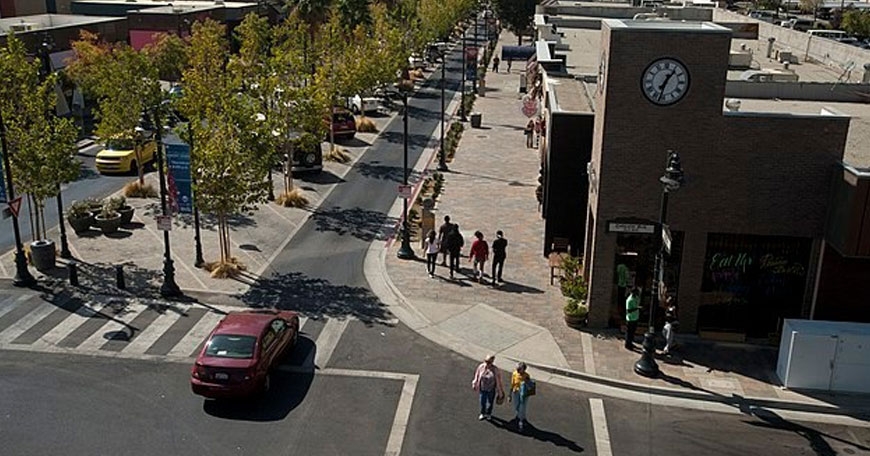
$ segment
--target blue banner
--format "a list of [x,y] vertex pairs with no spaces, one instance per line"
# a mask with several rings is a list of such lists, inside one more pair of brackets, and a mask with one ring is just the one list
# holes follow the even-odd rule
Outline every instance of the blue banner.
[[192,182],[190,164],[190,145],[182,143],[169,143],[165,145],[165,151],[168,168],[168,192],[171,198],[171,205],[174,211],[189,214],[193,212]]
[[5,177],[5,171],[3,167],[3,152],[4,151],[0,150],[0,203],[6,203],[7,199]]

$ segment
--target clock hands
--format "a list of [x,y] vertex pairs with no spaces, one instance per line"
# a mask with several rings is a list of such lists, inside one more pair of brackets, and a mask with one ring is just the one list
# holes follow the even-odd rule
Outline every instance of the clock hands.
[[657,99],[660,101],[664,93],[664,89],[671,78],[675,75],[676,71],[677,70],[672,70],[665,78],[663,82],[659,85],[658,89],[659,93]]

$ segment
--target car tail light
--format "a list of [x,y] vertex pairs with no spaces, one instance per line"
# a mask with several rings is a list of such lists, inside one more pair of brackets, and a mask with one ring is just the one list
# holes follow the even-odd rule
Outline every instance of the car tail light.
[[195,364],[195,365],[192,372],[193,377],[201,379],[205,379],[207,373],[206,369],[203,365],[199,364]]
[[252,379],[256,376],[256,368],[252,368],[244,372],[244,377],[242,378],[246,381],[248,381]]

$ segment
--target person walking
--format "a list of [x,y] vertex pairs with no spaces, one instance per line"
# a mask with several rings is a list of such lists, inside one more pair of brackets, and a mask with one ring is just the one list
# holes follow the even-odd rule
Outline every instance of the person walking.
[[529,397],[535,394],[535,384],[527,372],[527,365],[523,362],[519,362],[511,377],[511,394],[508,399],[513,405],[516,415],[516,419],[519,431],[523,431],[526,420],[527,405]]
[[434,278],[437,256],[440,248],[440,244],[437,238],[434,230],[430,230],[424,242],[424,247],[427,263],[427,270],[430,278]]
[[491,277],[493,286],[503,282],[502,277],[503,268],[506,257],[506,249],[508,242],[505,238],[502,231],[499,229],[496,233],[496,238],[492,244],[493,259],[492,264],[492,272]]
[[[444,223],[439,227],[438,238],[439,245],[443,247],[446,243],[446,239],[453,226],[449,215],[444,216]],[[448,252],[446,249],[442,248],[442,266],[447,266],[446,259],[447,261]]]
[[499,68],[500,60],[498,56],[495,56],[493,59],[492,68],[495,73],[498,73]]
[[626,299],[626,322],[625,345],[625,349],[634,350],[634,339],[637,328],[640,315],[639,296],[639,291],[637,287],[633,287],[630,292],[629,296]]
[[474,235],[476,239],[472,244],[470,251],[469,260],[473,262],[473,270],[475,279],[480,283],[483,283],[485,264],[489,255],[489,248],[488,243],[484,240],[484,236],[482,232],[476,231]]
[[542,127],[542,120],[540,116],[538,116],[535,121],[534,126],[535,135],[533,148],[537,148],[539,146],[540,142]]
[[500,370],[494,363],[495,355],[488,355],[483,362],[476,368],[472,383],[473,390],[479,393],[480,412],[478,420],[491,419],[493,406],[498,398],[503,398],[505,394]]
[[508,58],[507,63],[507,73],[510,73],[512,64],[512,59],[510,58]]
[[524,131],[526,138],[526,148],[533,148],[533,132],[534,134],[535,123],[533,119],[529,119],[529,120],[524,129]]
[[464,246],[464,240],[461,234],[458,224],[453,224],[451,229],[447,236],[446,245],[449,255],[449,260],[450,264],[449,268],[450,272],[450,278],[454,279],[454,271],[459,273],[459,266],[462,246]]

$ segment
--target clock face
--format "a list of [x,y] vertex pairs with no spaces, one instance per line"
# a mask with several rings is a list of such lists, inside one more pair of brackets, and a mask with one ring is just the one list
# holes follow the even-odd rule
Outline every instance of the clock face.
[[600,59],[599,65],[599,69],[597,83],[598,91],[603,94],[604,88],[604,81],[606,70],[607,61],[607,57],[605,53],[602,53]]
[[671,58],[663,58],[655,61],[647,67],[642,76],[641,85],[642,91],[649,101],[657,105],[671,105],[683,98],[689,87],[689,75],[684,65],[680,62]]

